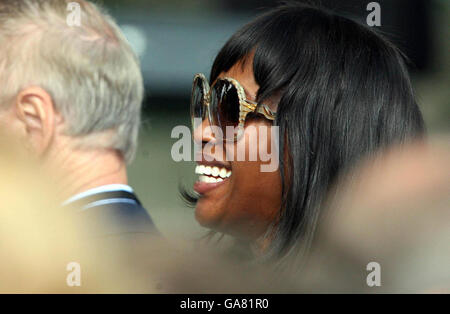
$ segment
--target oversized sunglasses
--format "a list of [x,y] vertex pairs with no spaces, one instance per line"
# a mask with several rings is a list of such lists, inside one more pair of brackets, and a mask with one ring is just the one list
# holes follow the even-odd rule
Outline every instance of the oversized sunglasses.
[[[204,74],[199,73],[194,76],[191,98],[191,112],[192,126],[194,129],[199,126],[194,124],[195,119],[200,118],[202,122],[207,117],[211,126],[218,126],[222,131],[225,141],[232,142],[239,140],[244,132],[245,122],[246,118],[249,113],[257,113],[262,114],[266,119],[274,121],[276,113],[271,110],[267,105],[257,103],[246,99],[246,95],[244,89],[239,82],[231,78],[222,78],[217,80],[210,86]],[[227,130],[229,126],[237,128],[237,132],[233,132],[232,137]]]

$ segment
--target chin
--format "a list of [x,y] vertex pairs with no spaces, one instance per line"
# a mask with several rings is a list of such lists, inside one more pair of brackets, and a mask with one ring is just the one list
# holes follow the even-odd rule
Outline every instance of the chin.
[[215,209],[206,202],[203,203],[199,201],[196,208],[195,213],[196,220],[201,226],[212,230],[216,232],[223,233],[240,239],[253,240],[264,234],[264,230],[259,229],[254,223],[237,219],[234,220],[226,219],[224,213],[226,212],[216,207]]
[[207,204],[210,203],[206,199],[200,198],[197,203],[195,210],[195,217],[198,223],[203,227],[212,229],[216,229],[220,223],[222,215],[220,213],[221,211],[215,208],[212,204]]
[[225,214],[225,210],[213,205],[205,199],[200,199],[197,204],[195,211],[195,217],[197,221],[201,226],[212,230],[218,232],[223,233],[234,236],[237,235],[232,230],[232,222],[226,221]]

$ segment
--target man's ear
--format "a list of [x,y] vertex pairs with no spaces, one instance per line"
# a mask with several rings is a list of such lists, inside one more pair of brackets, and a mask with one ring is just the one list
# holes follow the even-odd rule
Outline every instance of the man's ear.
[[28,87],[20,92],[16,98],[14,105],[16,114],[23,125],[26,135],[34,149],[35,149],[39,155],[45,153],[49,146],[54,135],[55,129],[55,111],[53,101],[50,95],[43,89],[39,87]]

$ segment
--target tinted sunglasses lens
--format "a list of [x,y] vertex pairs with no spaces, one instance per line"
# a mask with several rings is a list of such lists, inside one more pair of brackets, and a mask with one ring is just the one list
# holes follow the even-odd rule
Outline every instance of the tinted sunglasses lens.
[[200,78],[196,78],[193,83],[193,85],[191,97],[191,112],[192,122],[194,122],[194,118],[199,118],[203,120],[205,118],[206,110],[204,103],[205,103],[204,85],[204,81]]
[[218,81],[215,86],[212,96],[214,98],[212,101],[213,111],[217,119],[219,125],[222,129],[227,140],[232,140],[235,135],[226,133],[227,126],[234,127],[238,127],[239,117],[239,99],[237,90],[234,85],[227,81]]

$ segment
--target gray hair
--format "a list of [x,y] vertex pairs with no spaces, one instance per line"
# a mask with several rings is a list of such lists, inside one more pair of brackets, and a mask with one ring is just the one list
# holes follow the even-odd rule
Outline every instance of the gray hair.
[[70,0],[0,0],[0,81],[2,88],[2,102],[10,102],[23,89],[30,86],[38,86],[46,90],[52,97],[56,110],[61,113],[66,125],[65,131],[67,135],[79,137],[84,145],[91,147],[112,148],[121,152],[127,162],[132,160],[136,151],[141,108],[144,93],[143,80],[138,58],[112,18],[99,7],[84,0],[76,1],[81,9],[81,26],[71,26],[67,23],[68,7]]

